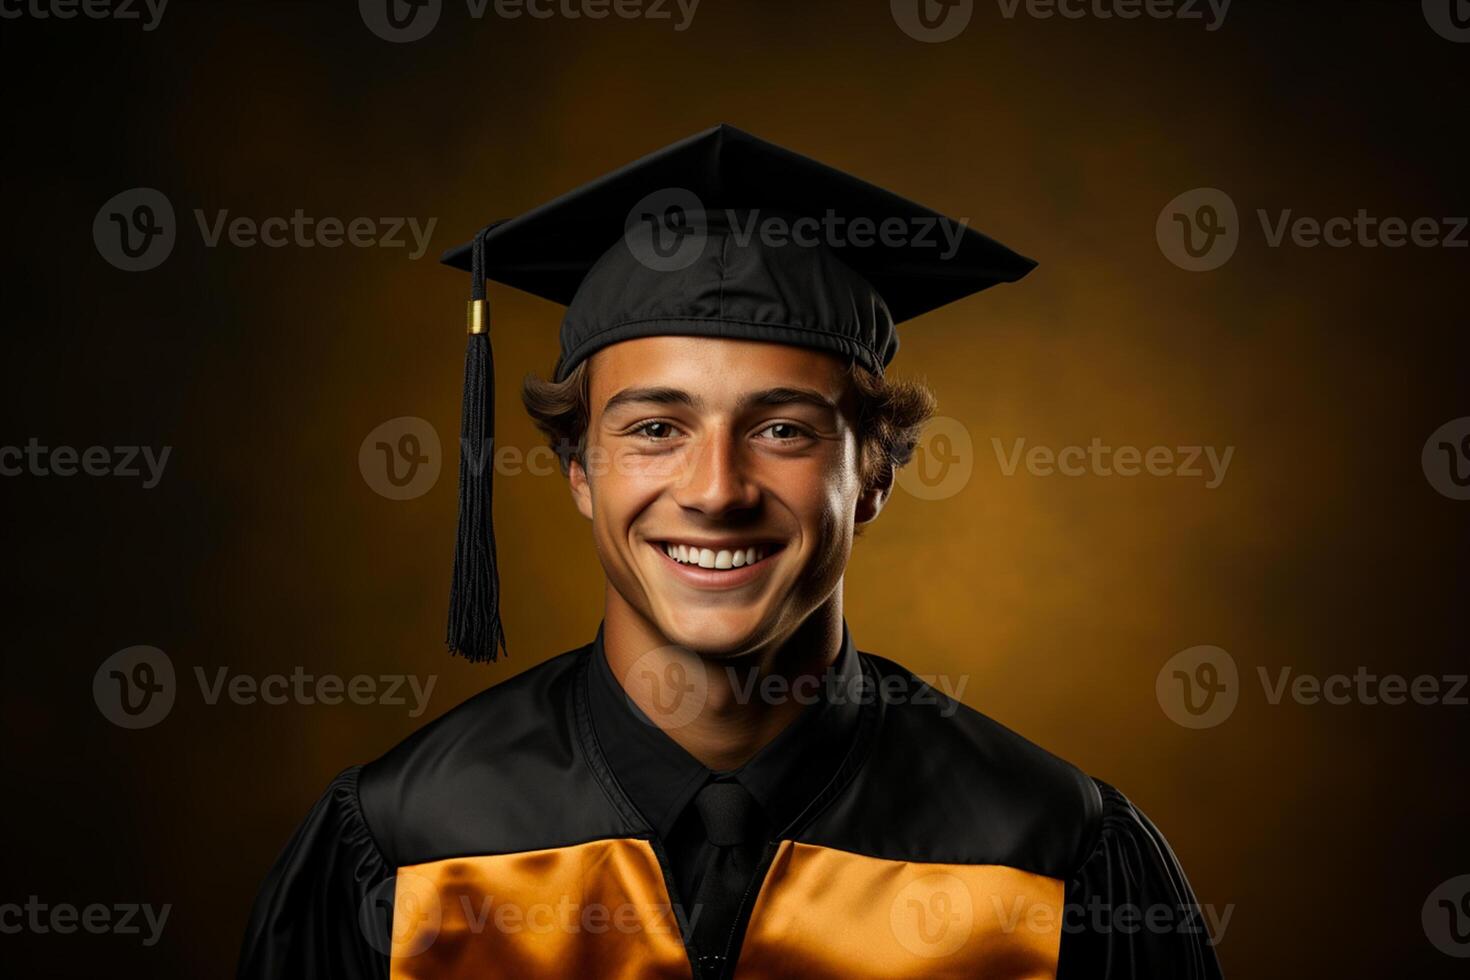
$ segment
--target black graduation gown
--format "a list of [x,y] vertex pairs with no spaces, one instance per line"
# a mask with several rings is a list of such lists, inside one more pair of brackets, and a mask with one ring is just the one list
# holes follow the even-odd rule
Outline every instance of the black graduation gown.
[[[867,693],[847,750],[812,788],[810,804],[774,838],[736,920],[730,961],[735,978],[1065,978],[1212,980],[1221,972],[1187,880],[1161,833],[1123,796],[978,713],[929,688],[900,665],[860,652]],[[347,769],[332,782],[268,874],[250,917],[238,970],[241,978],[692,978],[688,926],[660,839],[616,780],[591,725],[588,691],[595,646],[591,644],[545,662],[472,698],[409,737],[376,762]]]

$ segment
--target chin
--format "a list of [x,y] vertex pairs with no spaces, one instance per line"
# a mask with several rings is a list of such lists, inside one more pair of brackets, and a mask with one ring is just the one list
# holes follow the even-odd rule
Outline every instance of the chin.
[[710,659],[726,659],[736,657],[759,645],[770,634],[768,618],[764,610],[744,609],[686,609],[656,611],[655,622],[670,643]]

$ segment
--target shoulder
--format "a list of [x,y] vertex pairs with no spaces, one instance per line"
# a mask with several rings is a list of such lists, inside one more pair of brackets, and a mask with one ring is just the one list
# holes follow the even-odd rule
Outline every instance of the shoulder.
[[391,865],[404,866],[460,855],[530,850],[611,835],[623,829],[599,786],[591,778],[574,718],[577,684],[588,646],[558,655],[475,695],[418,730],[361,770],[358,789],[364,818]]
[[862,657],[876,711],[865,759],[837,804],[822,813],[809,829],[829,844],[880,858],[962,864],[999,864],[1058,878],[1067,877],[1091,849],[1099,829],[1103,802],[1098,784],[1081,771],[980,712],[961,703],[897,663],[865,652]]
[[419,781],[433,776],[421,764],[428,759],[452,769],[471,762],[479,764],[492,757],[504,764],[514,764],[519,756],[496,751],[527,738],[537,740],[557,738],[557,721],[567,714],[563,706],[585,647],[559,654],[484,690],[420,727],[375,761],[364,767],[363,783],[408,779]]

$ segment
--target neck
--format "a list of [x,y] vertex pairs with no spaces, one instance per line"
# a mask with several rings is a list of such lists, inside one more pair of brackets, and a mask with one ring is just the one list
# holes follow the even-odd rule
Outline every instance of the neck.
[[[836,661],[842,650],[842,592],[840,581],[830,598],[791,631],[736,654],[707,655],[675,645],[654,623],[630,606],[609,585],[604,620],[604,650],[613,673],[628,696],[660,729],[710,770],[723,771],[738,768],[754,756],[800,714],[809,699],[789,696],[794,684],[805,676],[817,681]],[[763,691],[777,691],[777,696],[762,696]]]

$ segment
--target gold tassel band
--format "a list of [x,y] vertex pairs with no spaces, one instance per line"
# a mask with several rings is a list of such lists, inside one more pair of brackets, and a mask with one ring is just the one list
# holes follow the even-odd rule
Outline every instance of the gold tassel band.
[[466,330],[469,335],[481,334],[487,332],[488,326],[488,302],[482,299],[468,301],[467,310]]

